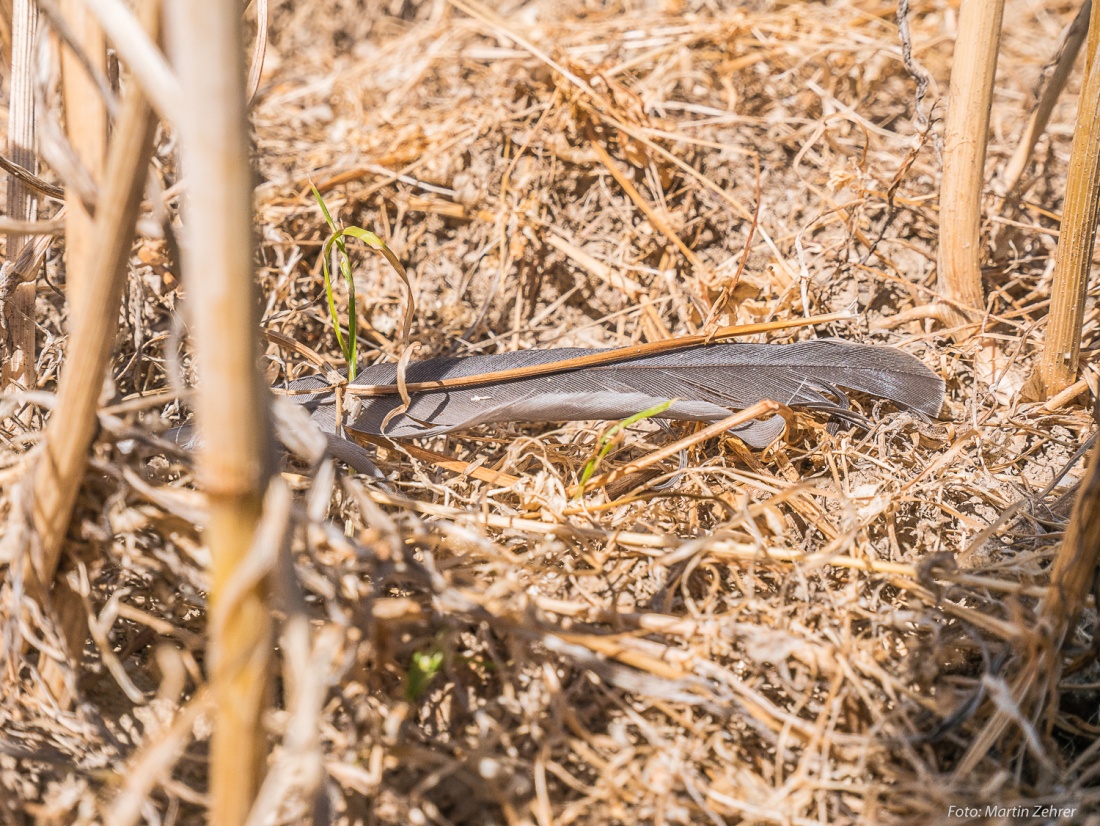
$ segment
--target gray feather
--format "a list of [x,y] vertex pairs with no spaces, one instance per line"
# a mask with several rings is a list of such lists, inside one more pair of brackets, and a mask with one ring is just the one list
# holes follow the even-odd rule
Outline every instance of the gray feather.
[[[384,436],[395,438],[425,437],[486,423],[621,419],[668,400],[675,400],[661,416],[669,419],[714,422],[766,398],[791,406],[827,411],[856,422],[841,387],[885,398],[907,409],[931,416],[940,413],[945,383],[914,357],[893,348],[822,339],[784,345],[732,343],[710,345],[519,380],[493,381],[490,376],[478,386],[419,392],[412,397],[409,408],[389,421]],[[408,364],[405,377],[408,383],[438,381],[554,362],[603,351],[574,349],[528,351],[462,358],[438,358]],[[398,395],[362,398],[358,411],[346,422],[349,429],[381,436],[384,418],[402,405]],[[290,397],[306,405],[323,432],[335,433],[335,399],[332,391]],[[733,432],[752,447],[765,447],[781,434],[784,424],[779,416],[751,423]],[[393,385],[397,379],[395,364],[379,364],[361,369],[353,385]],[[313,376],[293,382],[291,388],[297,391],[327,387],[323,377]]]

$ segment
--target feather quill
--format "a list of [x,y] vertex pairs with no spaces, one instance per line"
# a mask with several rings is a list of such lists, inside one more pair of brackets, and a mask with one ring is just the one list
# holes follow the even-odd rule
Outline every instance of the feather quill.
[[[408,364],[404,379],[411,386],[481,375],[476,385],[424,390],[413,394],[406,410],[394,414],[403,405],[396,393],[397,365],[381,364],[362,368],[351,387],[391,388],[386,394],[364,396],[346,422],[347,429],[390,438],[426,437],[487,423],[621,419],[665,401],[673,402],[661,416],[667,419],[714,422],[766,398],[799,408],[826,411],[837,417],[861,424],[861,418],[851,412],[843,388],[878,396],[923,415],[936,416],[941,409],[945,383],[915,357],[893,348],[825,338],[785,345],[730,343],[701,346],[519,379],[494,380],[493,373],[555,363],[609,351],[582,349],[533,350],[485,356],[436,358]],[[335,394],[322,376],[310,376],[291,383],[292,399],[306,406],[322,433],[336,434]],[[730,431],[754,448],[765,447],[781,435],[785,422],[777,416]]]

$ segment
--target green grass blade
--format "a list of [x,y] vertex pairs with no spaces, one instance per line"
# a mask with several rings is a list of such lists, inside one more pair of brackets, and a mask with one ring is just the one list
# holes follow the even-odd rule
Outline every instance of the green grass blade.
[[[357,334],[356,305],[353,276],[351,271],[350,260],[343,238],[346,231],[338,229],[321,194],[311,181],[311,190],[332,233],[323,246],[322,261],[326,298],[336,339],[348,367],[349,380],[354,380],[357,373]],[[336,243],[340,261],[341,271],[348,289],[348,336],[346,341],[341,332],[334,295],[329,259],[333,242]]]
[[[349,379],[354,380],[357,373],[357,315],[353,275],[345,238],[350,237],[361,241],[382,254],[402,279],[410,295],[403,332],[406,336],[411,320],[412,303],[411,288],[407,274],[397,257],[383,240],[372,232],[357,226],[338,228],[331,216],[322,196],[311,182],[311,189],[331,232],[322,249],[322,264],[326,297],[337,342],[348,366]],[[334,243],[340,260],[340,270],[348,291],[348,336],[346,341],[340,329],[332,283],[332,277],[329,260]]]
[[612,449],[616,436],[635,423],[656,416],[665,411],[673,404],[675,400],[667,400],[631,416],[617,423],[607,430],[601,439],[595,455],[587,462],[582,472],[578,487],[577,498],[583,495],[585,486],[592,477],[603,460]]

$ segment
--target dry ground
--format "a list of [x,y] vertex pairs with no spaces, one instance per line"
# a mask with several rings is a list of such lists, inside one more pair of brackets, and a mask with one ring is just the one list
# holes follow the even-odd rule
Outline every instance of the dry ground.
[[[412,336],[424,354],[485,353],[540,346],[622,344],[697,332],[711,310],[731,323],[854,309],[859,315],[817,333],[896,345],[920,357],[949,382],[942,422],[930,423],[859,398],[876,428],[831,435],[809,415],[773,450],[752,454],[730,438],[700,445],[672,490],[628,486],[575,501],[567,495],[604,425],[497,426],[420,445],[490,472],[477,479],[390,449],[380,459],[390,490],[335,469],[287,471],[298,496],[288,562],[275,577],[281,672],[270,713],[271,773],[261,801],[269,822],[504,824],[941,822],[952,807],[1056,802],[1082,823],[1099,807],[1100,670],[1094,663],[1066,676],[1051,727],[1017,719],[970,772],[955,770],[996,707],[1015,713],[1006,680],[1033,640],[1034,612],[1081,464],[1060,476],[1095,425],[1085,407],[1023,404],[1018,393],[1041,343],[1078,78],[1073,80],[1038,151],[1020,202],[997,199],[997,181],[1073,4],[1010,0],[995,101],[987,221],[989,313],[982,334],[958,343],[935,320],[889,321],[934,295],[939,141],[957,7],[941,0],[916,5],[910,16],[915,65],[906,71],[892,5],[878,0],[729,4],[715,0],[504,2],[494,11],[468,1],[275,2],[265,73],[254,107],[259,265],[266,326],[334,359],[317,259],[324,228],[307,187],[314,180],[340,218],[382,234],[410,269],[416,310]],[[81,701],[72,712],[52,707],[37,684],[38,655],[5,664],[0,711],[0,817],[19,823],[199,823],[203,816],[207,735],[202,674],[208,577],[190,458],[149,438],[185,418],[189,363],[181,286],[167,239],[138,244],[108,412],[71,536],[71,577],[86,592],[96,634],[77,675]],[[370,358],[397,359],[405,291],[381,259],[355,251],[362,337]],[[0,472],[8,528],[0,562],[25,551],[23,474],[40,422],[8,422]],[[42,389],[51,390],[65,353],[62,251],[54,250],[40,294]],[[272,381],[313,369],[302,357],[268,347]],[[1,613],[8,642],[34,624],[9,590]],[[641,425],[611,461],[640,455],[669,437]],[[175,183],[171,135],[160,144],[163,183]],[[1088,314],[1083,349],[1098,346],[1097,313]],[[1085,646],[1096,613],[1088,610],[1076,646]],[[916,75],[930,80],[918,103]]]

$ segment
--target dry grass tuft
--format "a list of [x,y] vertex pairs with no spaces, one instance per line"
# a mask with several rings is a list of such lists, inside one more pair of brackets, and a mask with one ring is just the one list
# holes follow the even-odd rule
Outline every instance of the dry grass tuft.
[[[946,821],[950,808],[1047,804],[1071,809],[1076,823],[1100,808],[1100,670],[1088,645],[1097,611],[1088,603],[1053,671],[1034,671],[1049,642],[1038,612],[1094,420],[1073,398],[1097,386],[1091,367],[1072,394],[1034,405],[1019,398],[1042,341],[1079,72],[1011,199],[985,224],[987,313],[971,338],[908,314],[935,298],[938,155],[955,12],[944,3],[913,5],[908,22],[932,131],[921,130],[891,4],[877,0],[773,4],[517,2],[492,10],[476,0],[353,3],[271,3],[269,45],[253,106],[263,326],[329,357],[339,352],[326,319],[318,252],[327,232],[308,189],[312,179],[341,220],[377,231],[406,265],[418,304],[412,335],[424,355],[482,353],[537,346],[626,344],[697,333],[706,327],[859,309],[859,320],[832,323],[818,333],[893,344],[919,356],[949,381],[943,421],[928,423],[861,397],[875,430],[834,434],[806,415],[774,449],[753,454],[728,437],[695,444],[674,488],[633,476],[576,500],[569,494],[602,433],[600,425],[495,427],[378,453],[386,487],[323,464],[315,474],[291,466],[285,528],[267,523],[275,621],[280,636],[267,777],[249,823],[906,823]],[[66,672],[81,701],[70,711],[51,704],[38,675],[61,644],[53,624],[10,576],[0,606],[0,821],[55,823],[198,823],[206,815],[210,700],[204,677],[210,559],[198,526],[206,509],[191,457],[156,436],[186,418],[192,367],[172,232],[138,243],[108,403],[69,535],[67,578],[86,608],[91,637],[79,672]],[[2,396],[3,433],[0,561],[11,570],[34,543],[26,476],[67,344],[62,295],[39,288],[41,391]],[[1008,0],[986,180],[1013,155],[1040,72],[1077,7]],[[370,357],[398,359],[405,288],[383,260],[356,251],[361,345]],[[621,467],[672,440],[653,427],[638,426],[602,469]],[[158,181],[171,217],[179,207],[171,134],[160,135]],[[271,344],[266,355],[273,383],[316,368]],[[1085,315],[1083,353],[1100,347],[1096,309]],[[433,451],[470,470],[462,474],[432,463]],[[55,284],[64,264],[53,251],[46,269]]]

